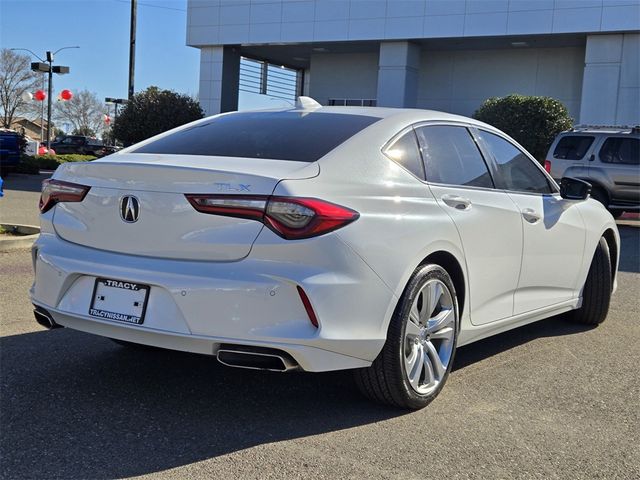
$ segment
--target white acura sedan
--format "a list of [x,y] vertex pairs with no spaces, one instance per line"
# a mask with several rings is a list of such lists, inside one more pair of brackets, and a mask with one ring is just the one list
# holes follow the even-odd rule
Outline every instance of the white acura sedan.
[[49,328],[63,326],[111,338],[126,346],[144,345],[214,355],[225,365],[280,371],[321,371],[353,369],[358,386],[371,399],[405,408],[422,408],[440,392],[452,367],[456,347],[560,313],[585,324],[598,324],[606,318],[618,266],[619,236],[613,218],[599,202],[589,199],[589,183],[567,178],[559,186],[521,146],[491,126],[464,117],[415,109],[324,107],[304,98],[295,109],[231,113],[198,120],[91,163],[65,163],[44,185],[40,204],[42,232],[32,251],[36,279],[31,291],[37,322]]

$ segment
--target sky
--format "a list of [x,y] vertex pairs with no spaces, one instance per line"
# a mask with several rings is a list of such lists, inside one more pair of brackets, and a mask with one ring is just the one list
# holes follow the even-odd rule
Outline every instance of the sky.
[[[81,48],[59,51],[54,63],[71,67],[71,74],[54,77],[54,95],[65,87],[73,91],[86,89],[97,93],[99,98],[112,97],[127,98],[128,76],[130,5],[129,0],[0,0],[0,47],[5,48],[28,48],[43,58],[47,50],[54,51],[63,47],[77,45]],[[186,0],[143,0],[138,2],[136,53],[135,90],[140,91],[151,85],[195,96],[198,91],[199,50],[185,45],[186,33]]]
[[[0,48],[28,48],[44,59],[46,50],[54,51],[65,46],[80,46],[80,48],[61,51],[55,58],[54,64],[70,66],[70,75],[54,76],[54,99],[63,88],[75,91],[86,89],[96,93],[101,101],[106,97],[127,98],[128,76],[130,10],[130,0],[0,0]],[[141,91],[152,85],[197,97],[199,78],[199,49],[186,46],[186,0],[138,0],[135,78],[134,86],[136,91]],[[255,108],[263,105],[273,107],[274,103],[254,95],[243,94],[240,100],[241,108]]]

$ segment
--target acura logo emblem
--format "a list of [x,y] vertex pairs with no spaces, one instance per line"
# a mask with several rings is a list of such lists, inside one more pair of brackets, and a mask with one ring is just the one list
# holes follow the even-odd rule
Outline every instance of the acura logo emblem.
[[123,196],[120,201],[120,215],[123,221],[129,223],[133,223],[137,221],[139,217],[139,201],[136,197],[132,196]]

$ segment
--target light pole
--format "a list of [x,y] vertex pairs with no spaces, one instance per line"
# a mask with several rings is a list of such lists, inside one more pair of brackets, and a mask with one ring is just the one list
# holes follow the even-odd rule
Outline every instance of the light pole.
[[55,55],[62,50],[80,48],[79,46],[69,46],[67,47],[62,47],[54,52],[48,51],[46,53],[46,60],[43,59],[29,49],[21,48],[13,48],[10,50],[21,50],[28,51],[37,58],[41,62],[35,62],[31,63],[31,70],[48,74],[47,125],[47,150],[50,150],[51,136],[52,92],[52,83],[53,73],[60,74],[66,74],[70,72],[70,68],[67,66],[54,66],[53,63]]
[[130,101],[134,94],[134,83],[135,61],[136,34],[137,0],[131,0],[130,32],[129,64],[128,98]]

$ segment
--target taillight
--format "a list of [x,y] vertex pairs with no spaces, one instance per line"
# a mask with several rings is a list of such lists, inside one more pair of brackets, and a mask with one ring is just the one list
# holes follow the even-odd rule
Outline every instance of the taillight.
[[42,182],[42,191],[39,204],[40,212],[44,213],[52,208],[56,204],[60,202],[80,202],[83,200],[90,189],[90,187],[73,183],[49,179]]
[[549,160],[545,160],[544,165],[545,170],[549,173],[551,173],[551,162]]
[[268,200],[268,196],[245,196],[223,195],[188,195],[185,196],[188,200],[197,211],[204,213],[252,219],[262,221],[266,205]]
[[244,218],[260,221],[280,236],[286,239],[300,239],[318,236],[340,228],[356,220],[359,216],[358,212],[342,206],[314,198],[283,197],[224,195],[209,195],[187,194],[186,197],[195,209],[202,213],[214,214]]

